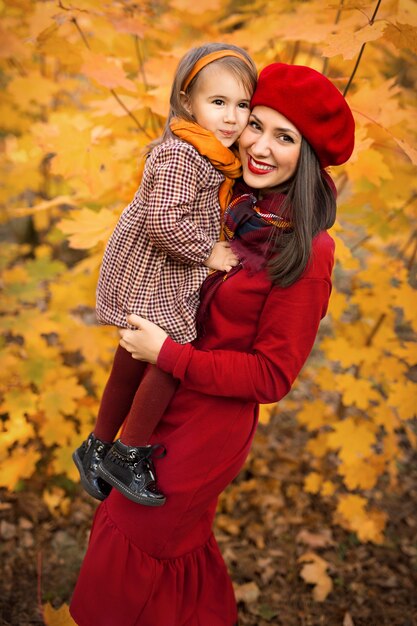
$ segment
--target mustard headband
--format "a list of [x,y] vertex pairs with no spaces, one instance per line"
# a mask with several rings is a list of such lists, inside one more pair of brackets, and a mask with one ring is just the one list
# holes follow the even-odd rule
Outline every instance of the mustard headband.
[[183,90],[185,91],[195,76],[206,66],[212,62],[219,59],[226,57],[236,57],[240,59],[252,70],[252,67],[248,60],[241,54],[237,52],[230,50],[220,50],[208,54],[197,61],[193,67],[190,73],[184,82],[183,86]]

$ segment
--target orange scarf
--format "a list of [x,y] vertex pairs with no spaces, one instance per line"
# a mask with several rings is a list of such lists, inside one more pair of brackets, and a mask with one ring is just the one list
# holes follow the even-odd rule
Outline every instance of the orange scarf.
[[201,155],[207,157],[215,168],[225,175],[225,179],[221,184],[219,190],[219,201],[222,214],[227,207],[231,199],[234,180],[240,176],[242,171],[240,161],[233,151],[226,147],[215,137],[213,133],[205,129],[196,123],[183,120],[175,117],[170,123],[170,129],[175,135],[184,140],[196,148]]

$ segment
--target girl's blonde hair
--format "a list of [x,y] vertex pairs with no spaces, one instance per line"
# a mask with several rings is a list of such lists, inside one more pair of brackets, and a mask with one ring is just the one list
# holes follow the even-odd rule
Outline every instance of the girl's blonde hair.
[[232,72],[251,97],[256,86],[257,76],[257,72],[256,67],[253,61],[246,51],[239,47],[231,44],[215,43],[210,43],[192,49],[182,58],[178,65],[171,90],[170,101],[170,107],[167,119],[161,139],[153,144],[166,140],[174,136],[169,126],[172,119],[176,117],[192,122],[194,121],[193,117],[184,107],[181,96],[181,91],[190,96],[198,84],[201,75],[205,68],[202,69],[193,79],[184,91],[183,86],[192,69],[199,60],[211,53],[224,50],[237,52],[247,60],[248,64],[237,57],[227,56],[212,62],[208,65],[220,64]]

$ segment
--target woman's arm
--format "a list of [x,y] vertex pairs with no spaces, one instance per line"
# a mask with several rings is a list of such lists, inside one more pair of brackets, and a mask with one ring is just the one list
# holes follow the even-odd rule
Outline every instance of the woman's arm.
[[260,316],[257,335],[251,352],[240,352],[233,350],[200,350],[188,343],[183,345],[174,342],[158,327],[136,316],[130,316],[129,323],[141,327],[140,331],[122,331],[123,346],[137,358],[155,363],[162,369],[177,378],[188,388],[205,394],[228,397],[263,403],[276,402],[287,394],[310,353],[316,336],[320,320],[325,314],[330,293],[330,283],[322,279],[302,279],[287,289],[272,289]]

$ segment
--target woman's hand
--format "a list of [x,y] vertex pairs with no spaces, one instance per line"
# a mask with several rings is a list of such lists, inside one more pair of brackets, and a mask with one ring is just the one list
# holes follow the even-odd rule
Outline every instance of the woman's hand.
[[134,359],[145,361],[154,364],[156,363],[159,353],[165,340],[168,336],[167,333],[155,324],[135,314],[131,314],[126,318],[129,324],[136,327],[136,330],[126,329],[119,330],[121,336],[120,345],[130,353]]

